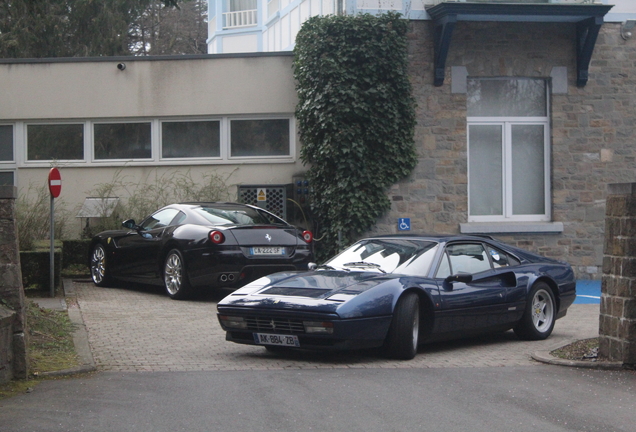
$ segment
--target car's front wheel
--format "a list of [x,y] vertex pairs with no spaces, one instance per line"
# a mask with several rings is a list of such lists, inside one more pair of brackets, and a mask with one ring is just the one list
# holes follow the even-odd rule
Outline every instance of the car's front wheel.
[[554,296],[549,286],[543,282],[539,282],[534,285],[530,291],[524,313],[521,319],[514,329],[515,334],[520,338],[526,340],[541,340],[545,339],[551,334],[554,327],[556,315],[556,304]]
[[90,265],[91,277],[96,286],[105,286],[111,283],[110,269],[108,267],[107,253],[104,246],[101,244],[94,245],[91,255]]
[[386,350],[388,355],[393,358],[408,360],[413,359],[417,353],[419,336],[420,318],[419,297],[413,292],[405,294],[399,299],[394,311],[386,342]]
[[168,253],[164,262],[164,284],[167,294],[173,299],[183,299],[188,298],[191,294],[191,288],[189,284],[186,272],[184,259],[182,254],[178,249],[173,249]]

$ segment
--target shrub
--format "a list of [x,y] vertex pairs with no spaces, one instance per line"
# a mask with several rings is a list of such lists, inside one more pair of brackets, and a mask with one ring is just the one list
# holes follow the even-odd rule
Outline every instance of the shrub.
[[[16,202],[16,217],[18,234],[18,238],[20,250],[25,251],[33,250],[37,241],[50,238],[50,192],[46,186],[36,186],[30,183],[26,190],[22,189],[18,195]],[[54,238],[61,239],[65,234],[69,214],[65,207],[64,201],[59,198],[55,200],[54,213],[55,223],[54,230]]]
[[159,208],[175,202],[219,201],[229,199],[229,194],[225,179],[214,173],[202,175],[200,179],[194,180],[189,169],[185,172],[173,170],[160,174],[155,168],[147,179],[137,182],[131,181],[118,170],[110,182],[97,185],[94,189],[88,192],[88,196],[99,198],[120,197],[119,203],[111,215],[107,216],[106,208],[103,216],[97,224],[84,230],[83,237],[88,238],[99,232],[110,229],[120,229],[122,220],[132,218],[138,222]]
[[370,15],[313,17],[304,23],[296,39],[294,69],[299,100],[296,111],[302,144],[301,159],[310,166],[307,176],[312,186],[312,209],[314,216],[321,224],[318,236],[324,238],[319,250],[319,258],[324,258],[372,227],[378,218],[391,207],[386,190],[394,183],[410,174],[417,162],[413,139],[415,123],[415,103],[407,73],[406,35],[409,24],[393,12],[377,17]]

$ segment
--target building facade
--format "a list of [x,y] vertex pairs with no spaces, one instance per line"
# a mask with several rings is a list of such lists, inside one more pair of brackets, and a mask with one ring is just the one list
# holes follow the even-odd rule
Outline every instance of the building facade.
[[[291,66],[293,39],[303,20],[316,14],[400,11],[410,18],[409,51],[410,76],[418,106],[415,139],[419,162],[412,174],[388,191],[393,207],[379,222],[371,233],[396,233],[399,219],[410,218],[412,232],[488,234],[530,250],[572,263],[579,278],[600,278],[607,184],[636,181],[636,37],[631,35],[636,23],[636,3],[629,1],[422,1],[298,1],[274,1],[253,3],[210,2],[209,55],[161,58],[6,60],[0,61],[0,90],[8,103],[0,103],[0,181],[25,189],[30,183],[43,181],[50,166],[58,165],[63,173],[63,193],[71,206],[79,206],[97,184],[107,182],[117,171],[138,179],[158,171],[189,170],[197,175],[215,171],[228,177],[231,184],[290,184],[307,169],[300,160],[294,113],[297,100]],[[258,144],[240,137],[260,126],[278,138]],[[244,19],[233,12],[256,11]]]

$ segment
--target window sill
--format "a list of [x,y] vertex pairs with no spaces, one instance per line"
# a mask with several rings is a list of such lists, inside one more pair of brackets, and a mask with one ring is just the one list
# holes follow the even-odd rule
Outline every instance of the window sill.
[[498,233],[502,234],[517,233],[537,233],[554,234],[563,233],[563,222],[507,222],[502,223],[496,222],[473,222],[471,223],[460,223],[460,232],[463,234],[491,234]]

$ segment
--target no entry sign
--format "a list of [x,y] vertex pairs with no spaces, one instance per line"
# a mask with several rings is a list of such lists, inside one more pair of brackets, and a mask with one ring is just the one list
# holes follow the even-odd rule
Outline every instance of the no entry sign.
[[58,169],[54,167],[50,170],[48,178],[48,182],[50,193],[53,198],[57,198],[61,192],[61,177],[60,173]]

